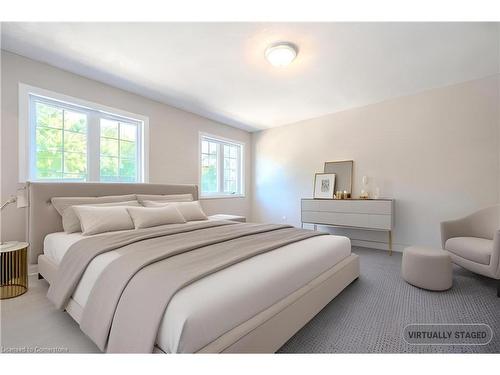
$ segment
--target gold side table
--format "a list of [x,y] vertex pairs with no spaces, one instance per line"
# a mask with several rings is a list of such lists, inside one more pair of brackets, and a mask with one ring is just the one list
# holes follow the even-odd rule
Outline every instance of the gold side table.
[[0,299],[12,298],[23,294],[28,290],[27,250],[29,243],[13,241],[11,242],[7,242],[0,245]]

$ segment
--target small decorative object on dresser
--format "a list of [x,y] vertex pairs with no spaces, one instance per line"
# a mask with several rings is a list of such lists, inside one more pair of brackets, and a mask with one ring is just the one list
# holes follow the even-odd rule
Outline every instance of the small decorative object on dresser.
[[363,176],[362,178],[362,182],[363,188],[361,191],[360,195],[360,199],[367,199],[369,198],[368,185],[368,178],[367,176]]
[[334,199],[335,183],[336,175],[329,173],[315,173],[314,192],[314,199]]
[[7,242],[0,245],[0,262],[1,266],[0,289],[0,299],[5,299],[15,297],[25,293],[28,287],[27,256],[27,250],[29,243],[13,241],[11,242]]

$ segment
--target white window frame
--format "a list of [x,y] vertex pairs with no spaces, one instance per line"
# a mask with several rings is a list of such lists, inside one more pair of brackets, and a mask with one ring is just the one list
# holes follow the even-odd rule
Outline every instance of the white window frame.
[[[138,170],[138,182],[149,182],[149,121],[148,117],[77,98],[21,83],[19,83],[19,99],[18,103],[19,115],[19,149],[18,153],[19,167],[18,180],[23,183],[34,179],[35,165],[34,149],[35,145],[35,132],[33,127],[35,123],[34,106],[30,106],[31,96],[36,96],[49,101],[57,101],[64,107],[69,109],[90,111],[88,118],[88,123],[99,121],[100,117],[115,120],[125,119],[137,123],[142,123],[139,127],[137,143],[140,164]],[[91,153],[99,155],[100,134],[94,130],[100,127],[95,126],[88,126],[87,141],[87,155]],[[89,157],[87,156],[87,182],[99,182],[99,170],[98,166],[89,167]],[[53,182],[66,182],[63,180],[49,180]],[[99,161],[94,158],[94,164]],[[99,112],[99,116],[94,115]]]
[[[243,142],[203,132],[199,132],[199,138],[198,142],[199,148],[198,158],[200,198],[201,199],[245,198],[245,143]],[[239,158],[239,172],[238,177],[240,189],[239,194],[224,193],[220,191],[216,193],[205,193],[201,190],[202,184],[202,141],[205,139],[212,140],[220,143],[239,146],[241,151]],[[223,147],[221,147],[222,151],[220,150],[218,162],[218,181],[219,191],[224,185],[224,171],[223,173],[224,160]]]

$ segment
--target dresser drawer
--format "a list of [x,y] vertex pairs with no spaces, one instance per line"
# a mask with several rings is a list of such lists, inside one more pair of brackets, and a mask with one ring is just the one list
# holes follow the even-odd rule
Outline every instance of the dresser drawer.
[[392,215],[392,200],[324,200],[302,199],[302,211],[330,212],[347,213],[375,214],[388,215]]
[[302,222],[307,223],[323,224],[327,225],[342,226],[361,228],[376,230],[392,230],[392,215],[371,214],[361,213],[344,213],[320,211],[302,211]]

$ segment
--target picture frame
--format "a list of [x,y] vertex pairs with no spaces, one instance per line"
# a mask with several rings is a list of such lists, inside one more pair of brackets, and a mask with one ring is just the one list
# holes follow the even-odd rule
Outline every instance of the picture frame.
[[329,161],[324,163],[324,173],[331,173],[336,174],[336,190],[342,192],[347,191],[348,195],[352,194],[352,181],[354,160],[342,160],[340,161]]
[[314,190],[313,199],[334,199],[336,174],[330,173],[316,173],[314,181]]

